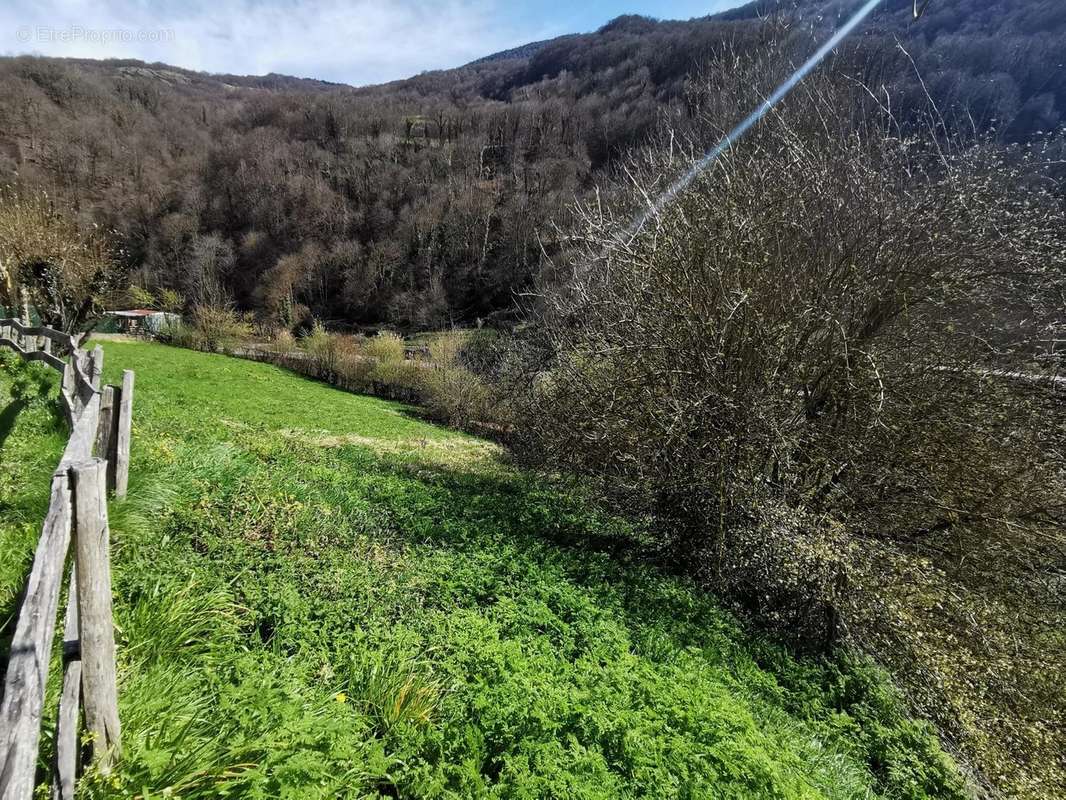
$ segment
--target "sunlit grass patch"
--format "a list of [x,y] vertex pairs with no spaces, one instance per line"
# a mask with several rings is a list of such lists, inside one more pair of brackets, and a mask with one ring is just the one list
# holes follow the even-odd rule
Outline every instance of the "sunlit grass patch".
[[503,448],[495,443],[464,435],[430,438],[423,434],[400,437],[371,437],[358,434],[338,435],[323,431],[291,429],[279,432],[286,438],[316,447],[335,448],[353,445],[367,447],[376,454],[405,461],[423,462],[446,467],[490,470],[500,472],[506,468]]

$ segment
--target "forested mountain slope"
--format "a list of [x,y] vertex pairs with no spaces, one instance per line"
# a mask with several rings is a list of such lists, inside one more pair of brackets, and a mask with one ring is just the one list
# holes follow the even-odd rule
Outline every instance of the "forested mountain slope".
[[[869,55],[867,75],[877,74],[902,106],[916,103],[915,93],[928,91],[938,106],[951,122],[984,130],[994,129],[1005,141],[1022,142],[1058,129],[1066,119],[1066,5],[1056,0],[932,0],[919,20],[913,20],[913,0],[886,0],[863,27],[858,46]],[[858,4],[849,0],[820,0],[796,3],[779,0],[761,0],[722,15],[726,19],[751,19],[784,11],[816,24],[837,23],[852,13]],[[890,60],[886,70],[877,55],[889,53],[901,44],[913,61]],[[922,76],[924,88],[915,78]]]
[[[646,140],[665,118],[689,115],[686,77],[726,42],[757,48],[778,25],[759,18],[772,10],[788,17],[794,58],[801,59],[853,3],[802,2],[795,8],[755,4],[719,17],[677,23],[623,16],[594,33],[536,43],[453,69],[364,89],[275,75],[255,78],[195,73],[165,65],[24,57],[0,59],[0,180],[38,187],[74,199],[84,216],[115,232],[132,281],[154,288],[177,288],[190,304],[232,301],[264,318],[290,327],[313,316],[333,322],[428,327],[510,313],[516,295],[560,245],[553,223],[563,223],[568,203],[607,176],[620,155]],[[992,132],[1006,141],[1027,141],[1059,126],[1066,111],[1066,9],[1058,2],[935,0],[923,21],[909,22],[910,0],[889,0],[835,62],[878,90],[885,86],[901,121],[926,104],[926,87],[950,125]]]

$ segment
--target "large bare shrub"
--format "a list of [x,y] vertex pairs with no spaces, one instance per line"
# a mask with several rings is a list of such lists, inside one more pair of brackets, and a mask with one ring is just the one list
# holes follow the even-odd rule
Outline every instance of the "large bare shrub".
[[[1066,267],[1066,218],[1035,175],[1040,170],[1031,152],[956,145],[904,132],[865,89],[828,71],[814,77],[665,208],[653,208],[655,199],[732,123],[736,108],[753,108],[783,72],[773,44],[763,56],[744,60],[725,53],[693,89],[694,123],[665,132],[660,146],[635,157],[625,170],[625,188],[579,207],[568,261],[557,265],[542,295],[538,375],[520,372],[514,387],[526,414],[518,444],[528,458],[542,466],[592,476],[610,498],[656,519],[668,555],[766,618],[815,626],[808,634],[823,641],[836,633],[848,558],[847,529],[903,540],[957,527],[1038,527],[1061,514],[1061,463],[1042,443],[1054,428],[1056,404],[1043,402],[1038,352],[1063,312],[1054,306]],[[638,232],[631,220],[648,215]]]

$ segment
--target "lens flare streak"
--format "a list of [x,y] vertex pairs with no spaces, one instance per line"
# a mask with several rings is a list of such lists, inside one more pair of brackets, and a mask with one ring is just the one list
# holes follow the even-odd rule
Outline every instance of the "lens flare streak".
[[867,0],[861,8],[842,26],[803,64],[754,111],[725,136],[720,142],[697,161],[689,170],[662,193],[634,222],[630,230],[630,238],[637,235],[650,217],[658,217],[663,209],[667,206],[701,174],[714,164],[717,159],[759,121],[834,50],[846,37],[871,14],[883,0]]

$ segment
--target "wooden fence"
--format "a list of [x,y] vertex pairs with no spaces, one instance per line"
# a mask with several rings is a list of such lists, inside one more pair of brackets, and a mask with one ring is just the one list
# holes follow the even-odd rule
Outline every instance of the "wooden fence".
[[30,327],[15,319],[0,319],[0,344],[14,350],[25,359],[44,362],[62,374],[61,400],[72,433],[52,478],[50,503],[27,582],[10,650],[0,710],[0,800],[31,800],[34,792],[42,717],[63,578],[72,539],[74,544],[68,579],[69,591],[62,631],[63,674],[56,732],[52,796],[58,800],[72,798],[81,755],[79,724],[82,709],[91,744],[91,756],[105,773],[120,749],[114,634],[112,616],[107,491],[122,497],[127,491],[134,373],[125,370],[121,387],[99,385],[104,360],[101,347],[85,352],[77,338],[45,327]]

